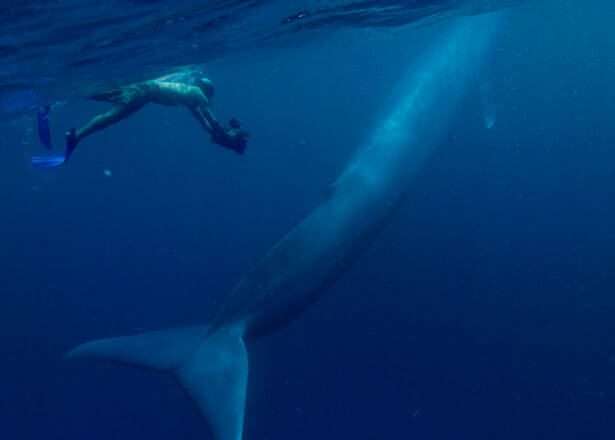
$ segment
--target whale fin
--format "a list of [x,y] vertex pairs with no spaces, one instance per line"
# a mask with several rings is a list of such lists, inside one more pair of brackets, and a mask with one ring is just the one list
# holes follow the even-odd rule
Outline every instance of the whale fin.
[[193,399],[208,422],[215,440],[242,440],[248,372],[248,361],[247,352],[240,332],[223,328],[209,335],[205,326],[147,333],[133,336],[106,339],[89,342],[79,346],[67,354],[68,358],[91,358],[104,359],[126,364],[168,371],[174,374]]

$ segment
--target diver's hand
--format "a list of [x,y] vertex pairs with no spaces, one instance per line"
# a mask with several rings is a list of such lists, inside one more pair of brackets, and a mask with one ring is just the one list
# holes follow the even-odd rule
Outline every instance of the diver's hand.
[[246,147],[247,147],[248,133],[238,128],[223,129],[220,127],[219,129],[215,129],[212,133],[212,141],[219,145],[232,150],[241,155],[244,154]]

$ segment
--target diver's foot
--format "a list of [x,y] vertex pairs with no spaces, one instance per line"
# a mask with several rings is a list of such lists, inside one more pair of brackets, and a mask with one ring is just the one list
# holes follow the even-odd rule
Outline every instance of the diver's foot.
[[77,145],[78,141],[77,142],[76,130],[73,128],[66,132],[65,137],[66,135],[66,142],[65,161],[67,161],[70,157],[74,151]]

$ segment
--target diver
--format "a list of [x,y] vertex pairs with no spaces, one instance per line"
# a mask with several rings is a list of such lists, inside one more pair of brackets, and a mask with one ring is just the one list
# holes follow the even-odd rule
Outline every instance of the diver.
[[79,143],[85,138],[112,125],[117,123],[138,111],[146,105],[152,103],[167,106],[182,106],[187,108],[206,131],[210,134],[212,142],[229,149],[241,155],[245,152],[247,144],[248,134],[242,130],[239,121],[234,118],[229,121],[229,128],[223,127],[217,120],[210,109],[210,102],[214,95],[214,84],[207,78],[193,72],[184,74],[172,74],[160,78],[132,84],[92,95],[88,98],[97,101],[107,102],[113,105],[110,110],[94,117],[85,125],[78,129],[70,129],[66,134],[66,147],[64,156],[47,158],[38,157],[33,159],[33,165],[41,167],[53,167],[65,163],[71,156]]

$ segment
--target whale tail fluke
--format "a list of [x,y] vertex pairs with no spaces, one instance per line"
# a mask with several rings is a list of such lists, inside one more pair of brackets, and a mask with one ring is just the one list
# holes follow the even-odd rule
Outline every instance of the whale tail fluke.
[[97,340],[80,345],[67,354],[67,358],[88,358],[103,359],[125,364],[165,371],[174,374],[182,385],[193,399],[208,422],[215,440],[241,440],[243,428],[248,372],[248,356],[241,333],[232,329],[221,329],[209,335],[206,327],[193,327],[148,333],[132,336]]

